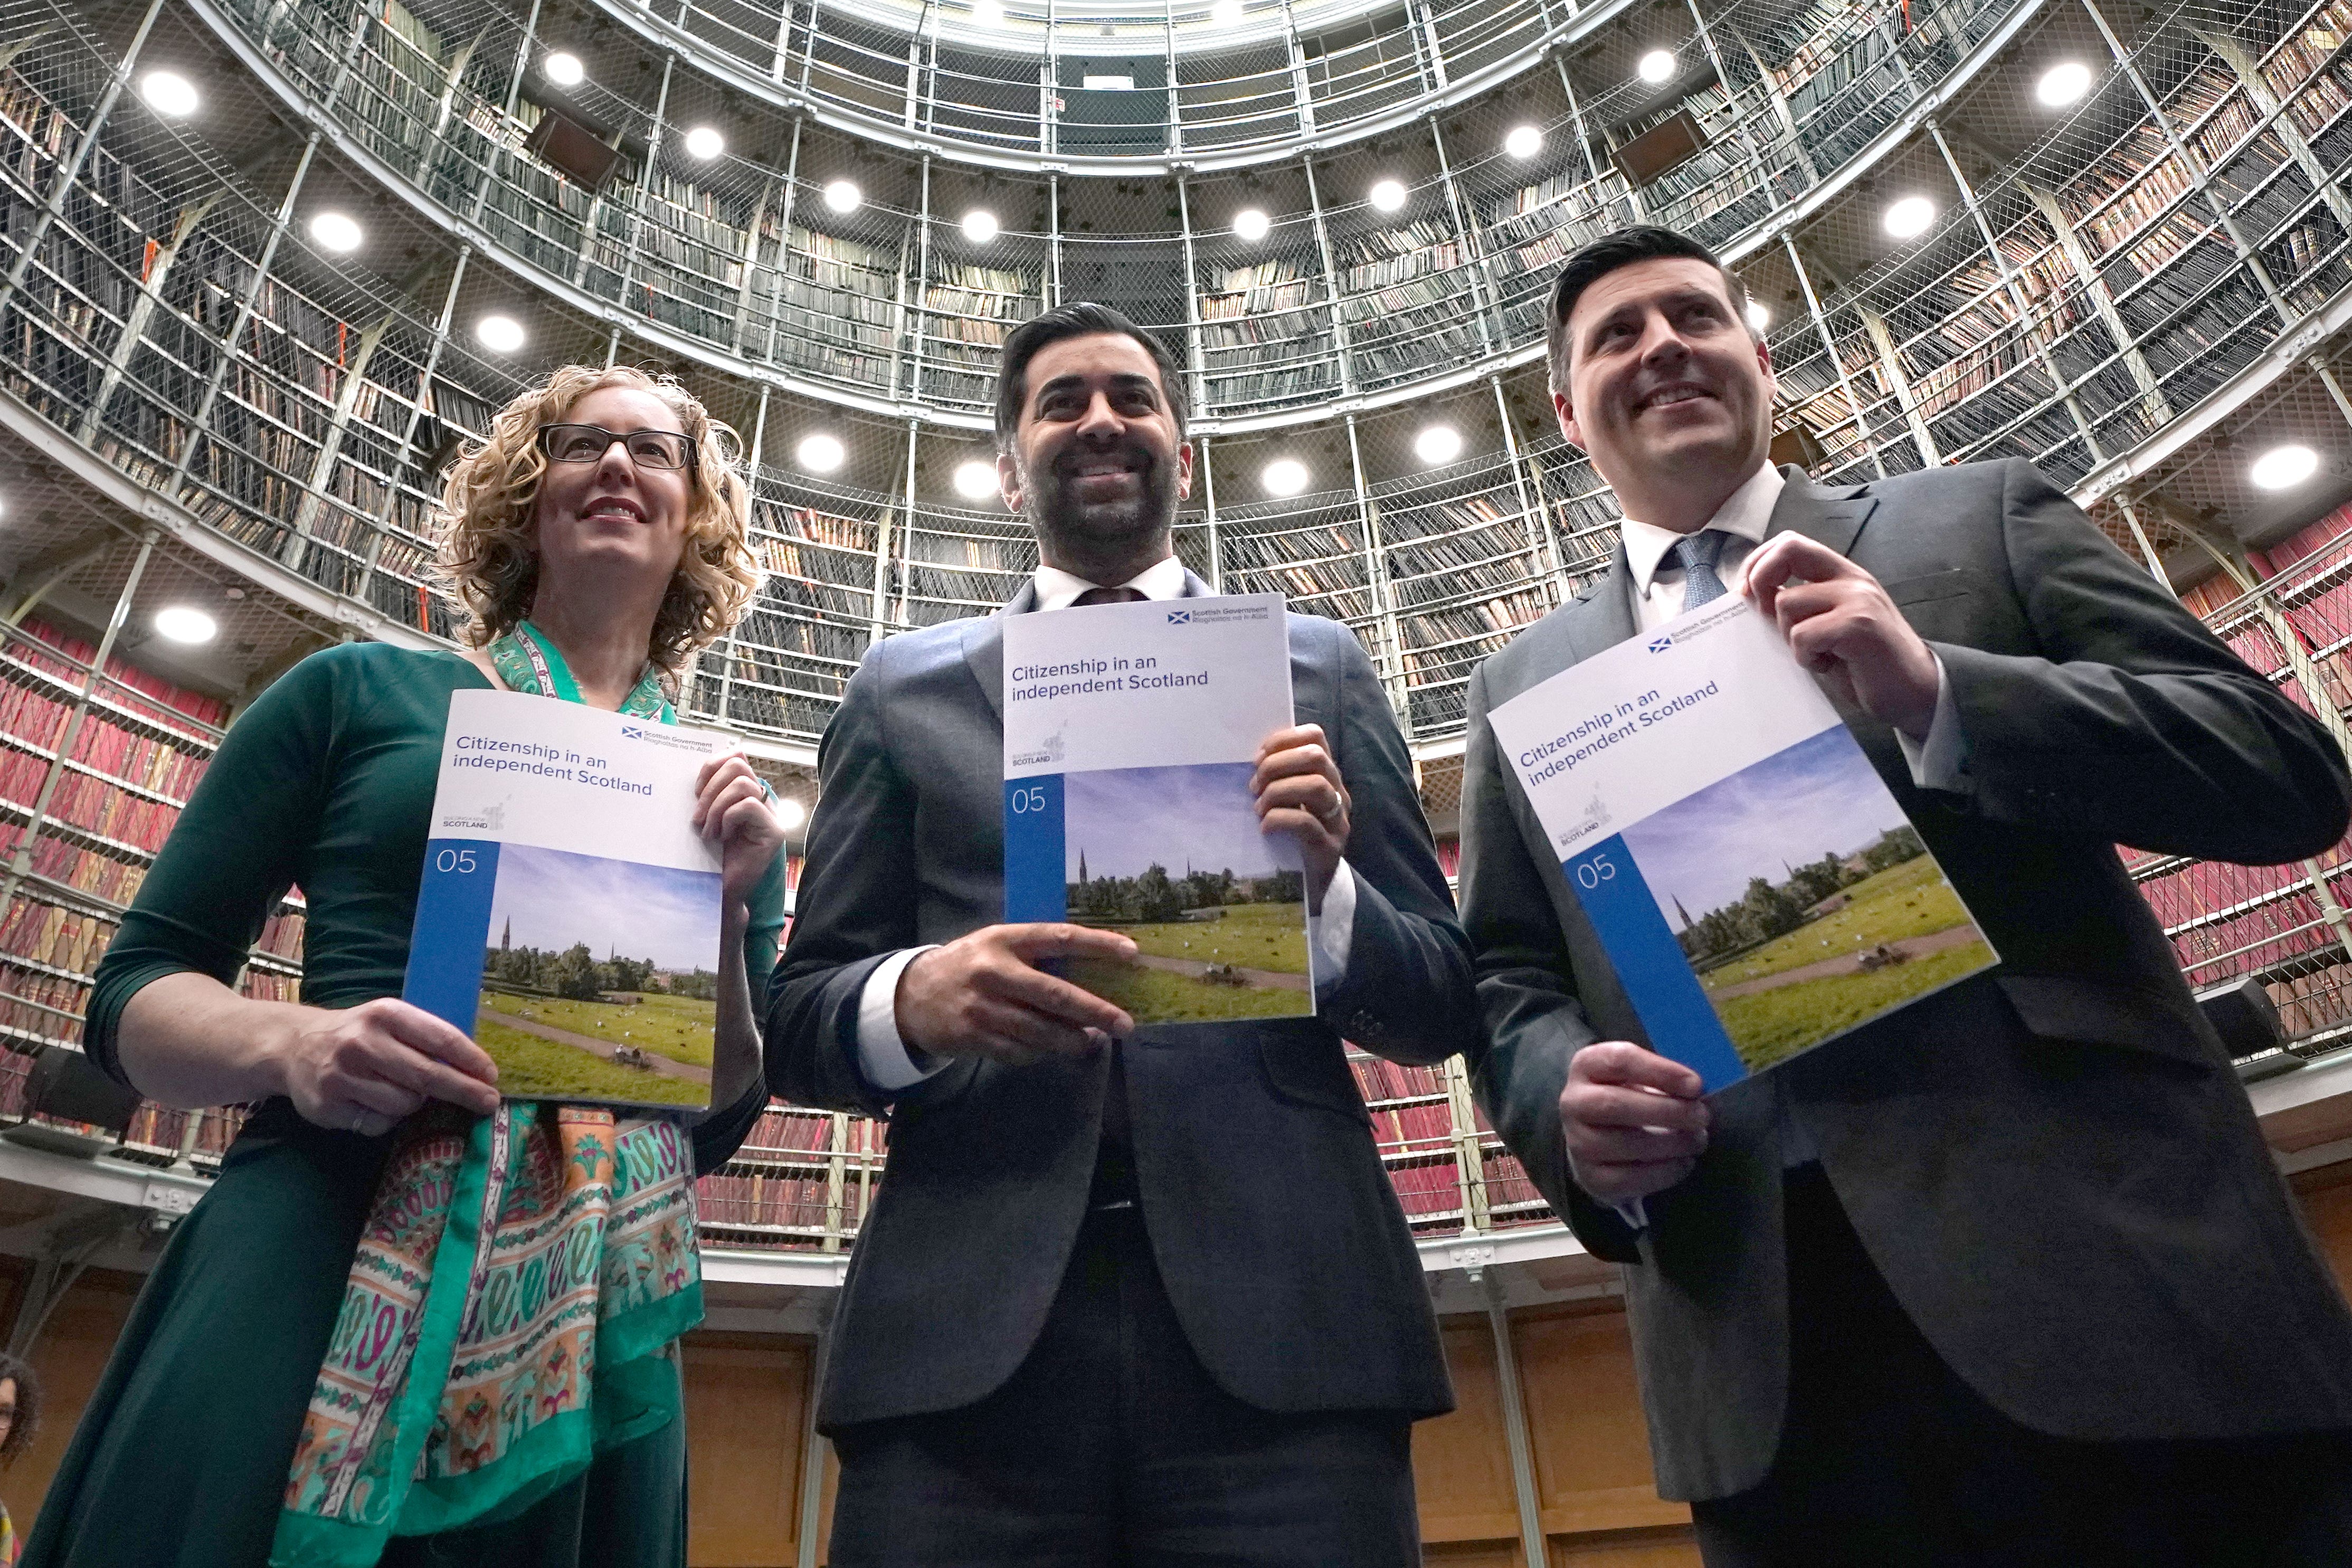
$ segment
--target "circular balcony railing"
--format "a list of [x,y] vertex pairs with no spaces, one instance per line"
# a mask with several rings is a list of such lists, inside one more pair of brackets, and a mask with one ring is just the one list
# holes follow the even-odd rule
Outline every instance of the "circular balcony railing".
[[[2021,455],[2105,507],[2224,402],[2296,366],[2351,314],[2344,187],[2352,145],[2343,0],[2252,30],[2217,31],[2195,11],[2154,20],[2112,48],[2088,19],[2051,22],[2018,50],[2109,51],[2084,103],[2055,119],[2022,115],[2023,69],[1986,74],[1871,163],[1875,197],[1850,187],[1792,229],[1750,228],[1727,246],[1772,319],[1785,429],[1819,444],[1815,472],[1843,479],[1935,463]],[[373,634],[425,638],[446,630],[425,582],[426,491],[440,456],[547,361],[618,352],[634,322],[553,292],[527,306],[498,258],[394,204],[371,210],[403,275],[320,254],[299,221],[322,195],[362,201],[376,177],[319,129],[236,171],[215,145],[114,88],[129,74],[60,13],[0,70],[0,411],[19,433],[152,515],[172,517],[250,576]],[[1491,361],[1454,386],[1426,382],[1409,405],[1327,401],[1315,423],[1202,426],[1202,488],[1179,530],[1185,559],[1231,589],[1271,589],[1360,632],[1416,744],[1441,755],[1459,734],[1463,685],[1476,661],[1606,567],[1614,547],[1614,507],[1595,475],[1550,429],[1540,366]],[[716,408],[748,435],[767,583],[754,614],[698,668],[687,705],[785,757],[806,758],[856,662],[877,636],[1001,603],[1034,560],[1025,528],[999,510],[955,499],[949,476],[983,449],[969,420],[867,411],[782,386],[751,356],[716,369],[679,358]],[[1876,228],[1876,201],[1902,191],[1929,194],[1945,216],[1916,241],[1895,243]],[[480,350],[468,328],[492,307],[530,317],[529,364]],[[824,479],[794,465],[796,442],[817,428],[844,438],[852,460]],[[985,378],[985,346],[956,370],[898,339],[903,376]],[[1302,459],[1314,476],[1304,495],[1266,497],[1257,476],[1274,455]],[[1433,469],[1413,454],[1422,424],[1453,423],[1464,455]],[[2117,523],[2163,538],[2168,521],[2150,512]]]

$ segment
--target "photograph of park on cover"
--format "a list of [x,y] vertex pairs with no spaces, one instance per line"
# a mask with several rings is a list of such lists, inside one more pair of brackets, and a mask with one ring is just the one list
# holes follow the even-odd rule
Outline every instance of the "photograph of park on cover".
[[499,847],[475,1038],[499,1065],[500,1094],[511,1099],[541,1099],[708,1108],[715,1034],[721,902],[719,873],[650,865],[509,843]]
[[1074,982],[1123,1008],[1140,1024],[1312,1015],[1314,1010],[1307,942],[1304,883],[1294,845],[1261,832],[1249,786],[1255,764],[1240,762],[1087,771],[1064,776],[1067,915],[1072,923],[1126,933],[1140,949],[1133,964],[1073,961],[1060,970]]
[[1641,821],[1621,834],[1738,1054],[1750,1071],[1759,1071],[1993,964],[1997,957],[1920,838],[1843,727],[1836,727],[1777,753]]

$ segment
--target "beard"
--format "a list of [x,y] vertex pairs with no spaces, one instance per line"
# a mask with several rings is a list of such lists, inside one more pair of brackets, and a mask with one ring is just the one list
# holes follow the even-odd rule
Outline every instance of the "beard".
[[1084,554],[1126,547],[1171,531],[1177,499],[1173,466],[1144,449],[1130,447],[1119,451],[1089,453],[1065,460],[1074,465],[1079,461],[1119,457],[1140,461],[1136,493],[1110,501],[1088,501],[1080,495],[1078,478],[1055,465],[1034,476],[1025,476],[1024,515],[1041,540]]

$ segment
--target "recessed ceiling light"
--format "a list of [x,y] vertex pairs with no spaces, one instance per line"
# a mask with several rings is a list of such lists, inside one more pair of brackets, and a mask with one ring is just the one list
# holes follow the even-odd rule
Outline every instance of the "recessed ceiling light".
[[1458,430],[1448,424],[1438,423],[1424,427],[1415,437],[1413,450],[1423,464],[1438,465],[1451,462],[1461,453],[1463,441]]
[[1243,19],[1244,6],[1241,0],[1216,0],[1210,12],[1211,22],[1219,26],[1232,26],[1239,24]]
[[198,644],[211,642],[217,634],[217,622],[211,615],[189,606],[173,605],[158,611],[152,621],[157,633],[169,640],[185,644]]
[[1505,139],[1504,147],[1508,155],[1522,160],[1533,157],[1543,146],[1543,137],[1539,129],[1532,125],[1520,125],[1510,131]]
[[310,237],[322,248],[340,254],[347,254],[357,249],[363,241],[363,234],[358,224],[345,214],[334,211],[323,211],[315,215],[310,226]]
[[2320,457],[2313,448],[2300,444],[2284,444],[2271,449],[2261,455],[2252,466],[2250,476],[2254,486],[2266,490],[2284,489],[2301,484],[2317,471]]
[[1310,475],[1303,463],[1292,458],[1280,458],[1268,463],[1262,471],[1261,479],[1263,486],[1268,494],[1278,497],[1294,496],[1305,490],[1309,483]]
[[1234,235],[1246,242],[1255,243],[1265,239],[1270,231],[1270,220],[1265,212],[1256,208],[1246,208],[1236,214],[1232,224]]
[[829,473],[840,467],[845,458],[845,451],[841,442],[832,435],[820,433],[808,435],[800,442],[796,450],[797,462],[803,469],[815,473]]
[[2067,61],[2053,67],[2043,74],[2037,84],[2036,95],[2040,102],[2048,107],[2062,108],[2074,103],[2085,95],[2092,82],[2092,74],[2087,67],[2078,62]]
[[807,809],[800,800],[788,795],[776,798],[772,810],[779,825],[788,833],[797,831],[807,820]]
[[1915,195],[1899,199],[1887,207],[1883,217],[1883,227],[1890,236],[1899,239],[1914,238],[1927,232],[1936,220],[1937,208],[1927,197]]
[[1375,183],[1369,192],[1369,198],[1372,205],[1380,211],[1392,213],[1402,209],[1407,200],[1407,189],[1402,183],[1393,179],[1385,179]]
[[1001,26],[1004,20],[1004,15],[999,0],[974,0],[971,9],[974,22],[982,26]]
[[862,192],[855,183],[845,179],[837,179],[825,185],[823,193],[826,205],[834,212],[845,214],[856,211],[862,204]]
[[584,79],[584,66],[578,57],[568,52],[556,52],[547,56],[542,62],[542,71],[548,80],[560,87],[567,88],[580,85]]
[[953,484],[958,494],[968,499],[980,500],[998,495],[1000,489],[996,465],[988,460],[974,458],[961,464],[953,473]]
[[1769,310],[1759,301],[1751,297],[1747,302],[1744,312],[1747,322],[1753,332],[1762,334],[1769,327],[1771,319]]
[[975,244],[986,244],[992,242],[1000,233],[998,218],[989,210],[975,208],[967,213],[961,220],[961,228],[967,240]]
[[167,70],[149,71],[142,79],[141,91],[144,101],[159,114],[182,119],[194,113],[202,101],[194,85],[184,76]]
[[484,347],[496,353],[506,354],[518,351],[526,342],[526,333],[521,325],[513,319],[505,315],[494,314],[480,318],[476,326],[476,338]]
[[698,126],[689,131],[685,137],[685,149],[691,157],[705,162],[717,158],[724,151],[725,143],[722,134],[713,127]]
[[1674,53],[1662,49],[1651,51],[1642,57],[1637,67],[1638,75],[1643,81],[1654,85],[1664,83],[1675,74],[1677,62]]

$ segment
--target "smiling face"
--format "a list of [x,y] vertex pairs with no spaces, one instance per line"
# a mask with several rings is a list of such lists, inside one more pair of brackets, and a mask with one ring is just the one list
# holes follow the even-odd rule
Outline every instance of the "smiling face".
[[[1675,256],[1640,260],[1601,276],[1579,295],[1568,320],[1569,387],[1553,394],[1566,437],[1583,449],[1618,494],[1629,515],[1679,529],[1702,526],[1725,497],[1756,472],[1769,450],[1770,403],[1775,385],[1766,347],[1746,328],[1717,267],[1694,258]],[[1694,517],[1684,516],[1709,497],[1715,501]]]
[[[583,578],[639,577],[666,585],[681,559],[688,525],[693,483],[692,467],[667,470],[637,466],[622,444],[614,442],[593,462],[550,463],[538,484],[534,528],[541,559],[541,592],[561,591]],[[562,416],[562,423],[598,425],[619,435],[645,428],[683,434],[682,422],[663,400],[635,387],[608,385],[582,396]]]
[[1106,583],[1126,580],[1093,575],[1142,556],[1138,571],[1165,556],[1177,501],[1190,493],[1192,448],[1179,438],[1175,418],[1151,354],[1125,334],[1096,333],[1058,340],[1041,349],[1026,365],[1023,400],[1011,453],[998,457],[999,476],[1006,506],[1025,515],[1037,534],[1047,563]]

